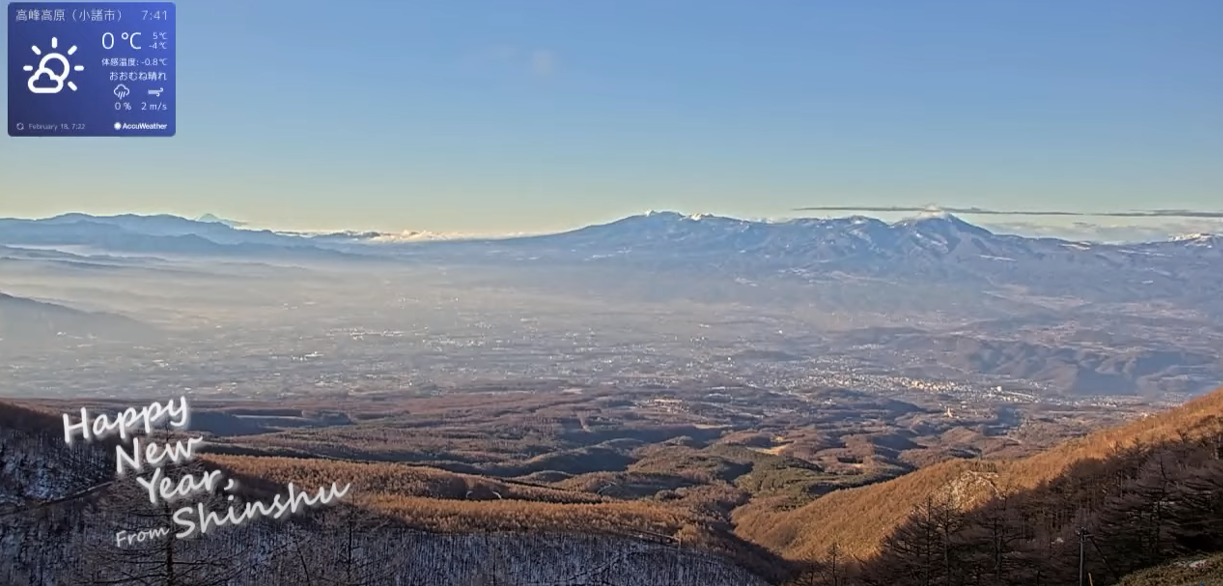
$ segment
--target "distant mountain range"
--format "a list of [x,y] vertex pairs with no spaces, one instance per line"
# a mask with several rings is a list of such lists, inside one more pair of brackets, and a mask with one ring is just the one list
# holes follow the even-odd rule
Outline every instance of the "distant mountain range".
[[712,216],[686,216],[671,212],[645,214],[560,234],[504,240],[442,243],[436,246],[470,252],[480,249],[503,262],[516,259],[555,262],[580,261],[671,271],[696,271],[755,279],[770,278],[812,283],[854,277],[935,284],[942,283],[994,291],[1015,287],[1030,295],[1069,296],[1100,302],[1127,302],[1177,298],[1208,302],[1223,316],[1223,306],[1211,301],[1223,287],[1223,237],[1203,235],[1158,242],[1127,244],[1098,244],[997,234],[948,214],[933,214],[892,223],[859,216],[836,219],[801,219],[782,222],[759,222]]
[[[930,214],[890,223],[867,217],[757,221],[670,212],[651,212],[557,234],[490,239],[448,239],[421,233],[390,235],[377,232],[290,233],[248,229],[209,216],[197,221],[173,216],[97,216],[70,214],[42,220],[0,219],[0,288],[7,274],[42,275],[50,269],[89,275],[128,270],[167,271],[177,257],[270,263],[367,263],[376,270],[422,267],[455,268],[467,278],[634,307],[640,304],[707,303],[739,307],[756,315],[795,311],[832,328],[853,328],[852,333],[789,337],[790,350],[800,354],[849,352],[895,369],[930,374],[935,363],[953,378],[960,373],[983,373],[1042,382],[1077,393],[1136,392],[1151,388],[1188,393],[1219,382],[1218,342],[1223,333],[1223,236],[1199,234],[1146,243],[1100,244],[994,233],[949,214]],[[44,337],[66,331],[128,331],[117,327],[94,328],[99,317],[73,313],[71,309],[22,304],[9,297],[5,338],[38,331]],[[37,316],[56,316],[74,325],[69,329]]]
[[674,212],[654,212],[560,234],[518,239],[520,244],[575,252],[606,253],[622,255],[656,252],[683,253],[695,256],[748,255],[777,259],[798,266],[857,267],[898,261],[911,262],[1018,262],[1073,257],[1081,258],[1188,253],[1223,259],[1223,238],[1210,235],[1194,235],[1163,242],[1131,244],[1092,244],[1053,239],[996,234],[948,214],[929,214],[892,223],[861,216],[833,219],[800,219],[781,222],[751,221],[704,215],[685,216]]
[[269,230],[249,230],[235,227],[221,221],[199,221],[168,215],[144,216],[133,215],[97,216],[82,214],[67,214],[51,218],[35,220],[15,219],[0,219],[0,244],[17,247],[30,246],[153,255],[174,255],[219,257],[292,258],[327,260],[341,260],[348,256],[339,251],[325,248],[308,238],[277,233]]
[[997,234],[942,212],[891,223],[860,216],[835,219],[802,219],[772,222],[670,212],[652,212],[558,234],[497,239],[450,240],[426,233],[341,232],[322,234],[288,233],[244,229],[209,215],[197,221],[174,216],[97,216],[70,214],[40,220],[0,219],[0,244],[12,247],[76,248],[125,253],[350,261],[409,257],[418,262],[527,264],[602,266],[649,270],[694,271],[753,279],[768,278],[810,283],[852,277],[953,284],[990,289],[1017,287],[1029,294],[1082,297],[1097,302],[1128,302],[1175,298],[1204,302],[1223,313],[1217,294],[1223,287],[1223,236],[1197,234],[1165,241],[1130,244],[1097,244]]
[[[753,221],[701,214],[693,215],[653,211],[608,223],[555,234],[493,238],[476,238],[412,230],[395,233],[372,231],[306,232],[247,229],[244,224],[207,214],[194,220],[171,215],[133,215],[97,216],[73,213],[42,219],[0,219],[0,244],[54,244],[111,247],[140,244],[131,237],[195,237],[220,245],[262,245],[278,247],[310,248],[329,243],[405,243],[459,241],[489,244],[511,242],[518,247],[564,248],[572,252],[623,254],[663,245],[671,253],[700,251],[706,255],[727,252],[776,254],[794,257],[804,255],[823,261],[851,260],[871,256],[891,258],[919,256],[1006,259],[1057,250],[1051,247],[1070,245],[1079,251],[1089,246],[1093,253],[1115,250],[1161,252],[1186,247],[1211,250],[1223,255],[1223,235],[1193,234],[1158,242],[1131,244],[1085,244],[1056,239],[996,234],[946,213],[930,213],[893,223],[862,216],[833,219],[800,219],[784,221]],[[190,247],[166,245],[169,252]],[[971,242],[971,248],[958,248],[961,241]],[[144,241],[153,247],[166,241]]]

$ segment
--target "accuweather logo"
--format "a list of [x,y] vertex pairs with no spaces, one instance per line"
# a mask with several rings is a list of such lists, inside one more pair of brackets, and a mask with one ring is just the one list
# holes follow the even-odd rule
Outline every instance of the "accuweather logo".
[[168,124],[162,123],[127,123],[115,122],[113,128],[117,131],[123,131],[127,130],[134,131],[164,130],[168,128]]

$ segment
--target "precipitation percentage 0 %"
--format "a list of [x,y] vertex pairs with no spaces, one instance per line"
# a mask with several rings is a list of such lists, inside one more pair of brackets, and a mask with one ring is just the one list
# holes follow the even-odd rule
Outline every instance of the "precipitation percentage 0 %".
[[114,107],[115,111],[131,111],[132,107],[130,102],[115,102]]

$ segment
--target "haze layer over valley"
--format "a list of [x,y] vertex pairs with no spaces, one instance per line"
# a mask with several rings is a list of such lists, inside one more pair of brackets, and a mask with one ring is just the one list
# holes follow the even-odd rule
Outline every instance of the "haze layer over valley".
[[767,223],[662,212],[555,235],[491,240],[389,242],[372,233],[303,235],[239,229],[225,223],[160,216],[97,217],[75,214],[44,220],[0,220],[0,350],[6,357],[6,396],[157,396],[180,392],[245,397],[449,388],[468,384],[555,380],[572,385],[743,385],[787,389],[831,387],[907,393],[953,404],[965,401],[1178,402],[1223,381],[1223,365],[1217,351],[1223,341],[1223,238],[1204,235],[1166,242],[1108,245],[994,234],[943,213],[890,224],[864,217]]

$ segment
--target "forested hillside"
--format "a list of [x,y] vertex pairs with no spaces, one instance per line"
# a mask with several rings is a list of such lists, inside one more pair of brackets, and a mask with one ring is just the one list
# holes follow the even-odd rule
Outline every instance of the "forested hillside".
[[[1172,410],[1098,432],[1020,460],[954,460],[922,468],[891,481],[832,492],[789,511],[763,497],[752,500],[717,483],[676,489],[676,499],[623,499],[551,485],[485,477],[399,463],[209,454],[178,471],[220,469],[242,481],[236,501],[265,500],[290,482],[303,486],[353,482],[355,496],[344,504],[281,522],[258,521],[193,540],[155,539],[135,547],[115,547],[115,533],[169,525],[170,508],[152,506],[135,482],[113,481],[114,443],[65,445],[57,416],[0,404],[0,550],[11,562],[0,572],[0,583],[22,586],[60,584],[422,584],[446,586],[532,585],[695,586],[786,584],[801,586],[1047,585],[1077,583],[1080,563],[1095,585],[1146,585],[1172,560],[1223,552],[1223,394],[1222,390]],[[223,509],[225,496],[217,492],[206,498],[209,508]],[[732,510],[735,527],[724,521]]]
[[[1078,580],[1080,559],[1096,585],[1115,584],[1127,575],[1185,555],[1223,552],[1223,395],[1218,392],[1176,410],[1117,429],[1103,431],[1050,452],[1015,463],[961,463],[962,479],[976,479],[928,489],[923,493],[884,492],[888,487],[874,487],[875,492],[913,500],[907,519],[882,539],[873,556],[855,559],[835,541],[816,557],[816,567],[796,583],[850,585],[1011,584],[1018,585],[1071,584]],[[983,497],[976,495],[982,485],[991,492]]]
[[1128,576],[1121,582],[1119,586],[1223,586],[1223,554],[1204,558],[1198,557],[1174,561],[1157,567],[1137,572]]
[[[403,503],[393,499],[378,511],[348,504],[323,509],[282,522],[261,519],[195,539],[158,538],[118,547],[115,534],[171,526],[171,507],[149,504],[146,492],[132,481],[113,481],[113,443],[64,445],[60,423],[54,416],[0,403],[0,559],[0,583],[6,586],[113,585],[235,586],[240,585],[359,585],[503,586],[547,584],[641,586],[756,586],[766,582],[727,559],[701,548],[680,546],[669,539],[643,539],[641,535],[617,534],[593,525],[588,532],[546,530],[526,517],[515,521],[513,531],[441,532],[422,530],[392,512]],[[226,467],[229,476],[241,479],[238,503],[284,491],[278,484]],[[488,515],[513,519],[512,511],[533,511],[507,501],[491,504]],[[177,473],[220,467],[218,462],[197,461],[178,468]],[[226,504],[218,491],[203,501],[212,510],[223,509]],[[472,503],[457,501],[453,514],[469,514]],[[427,474],[407,475],[407,485],[431,476]]]
[[883,540],[919,506],[932,496],[949,500],[961,508],[978,506],[999,491],[1010,492],[1029,490],[1056,478],[1080,462],[1109,458],[1126,446],[1159,445],[1172,439],[1210,437],[1217,432],[1223,411],[1223,394],[1221,390],[1192,401],[1178,408],[1146,417],[1125,425],[1101,430],[1030,457],[1017,460],[951,460],[923,468],[887,482],[834,492],[796,510],[779,510],[766,501],[755,502],[739,509],[735,517],[738,532],[747,538],[795,559],[810,559],[821,556],[834,546],[846,555],[867,558],[877,553]]

